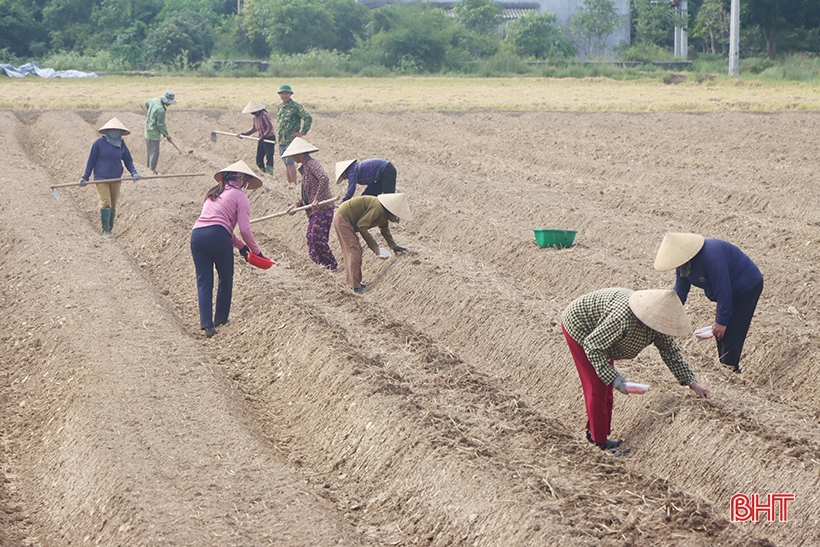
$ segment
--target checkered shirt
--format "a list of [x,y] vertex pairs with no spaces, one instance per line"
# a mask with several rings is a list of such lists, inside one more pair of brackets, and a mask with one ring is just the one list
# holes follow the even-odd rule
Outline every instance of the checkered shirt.
[[629,306],[629,298],[633,291],[629,289],[611,288],[591,292],[572,301],[562,314],[561,321],[570,336],[583,347],[591,364],[595,369],[600,379],[606,384],[611,384],[617,374],[614,368],[608,364],[610,360],[633,359],[646,347],[652,344],[656,346],[662,359],[681,385],[687,385],[695,380],[695,376],[681,355],[679,347],[671,336],[665,335],[651,329],[639,321]]

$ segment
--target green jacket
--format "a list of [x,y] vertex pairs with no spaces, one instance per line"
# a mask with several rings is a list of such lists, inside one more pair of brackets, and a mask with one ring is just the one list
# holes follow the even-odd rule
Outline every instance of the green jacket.
[[280,146],[287,146],[294,140],[293,131],[306,135],[311,127],[312,117],[305,109],[302,105],[292,100],[285,103],[280,103],[277,108],[278,138],[278,142]]
[[170,137],[165,120],[166,106],[160,98],[153,98],[145,102],[143,106],[147,112],[144,135],[147,140],[159,141],[161,136]]
[[370,249],[377,253],[379,247],[375,240],[368,231],[372,227],[378,226],[383,237],[391,249],[395,248],[396,244],[392,237],[389,227],[389,221],[397,222],[399,218],[387,211],[375,196],[359,196],[342,203],[337,212],[360,233]]

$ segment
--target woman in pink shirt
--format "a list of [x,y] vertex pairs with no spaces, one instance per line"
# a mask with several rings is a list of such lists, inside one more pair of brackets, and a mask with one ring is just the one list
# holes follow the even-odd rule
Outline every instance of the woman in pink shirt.
[[[210,189],[206,195],[200,216],[194,225],[191,237],[191,249],[196,271],[201,328],[209,339],[217,333],[215,327],[227,324],[231,303],[234,266],[233,247],[237,248],[246,260],[249,251],[261,257],[262,253],[253,236],[250,225],[249,201],[245,193],[246,188],[252,190],[262,186],[262,182],[242,160],[216,173],[213,177],[219,184]],[[215,315],[212,310],[214,277],[213,272],[215,266],[219,278],[217,292]],[[238,223],[241,239],[233,233]]]

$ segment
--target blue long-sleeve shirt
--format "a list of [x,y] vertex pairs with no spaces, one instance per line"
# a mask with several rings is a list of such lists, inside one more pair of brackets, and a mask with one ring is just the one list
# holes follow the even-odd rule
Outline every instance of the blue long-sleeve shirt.
[[347,173],[348,187],[346,193],[342,199],[342,202],[349,200],[354,195],[357,184],[362,185],[369,185],[375,182],[380,174],[382,173],[389,162],[386,159],[374,158],[358,162],[348,168]]
[[717,303],[715,323],[726,325],[733,314],[733,301],[735,296],[742,294],[756,287],[763,279],[761,272],[751,259],[733,244],[719,239],[705,239],[703,247],[689,262],[691,270],[687,276],[681,276],[681,268],[676,268],[676,282],[674,288],[682,303],[686,302],[691,285],[702,288],[709,300]]
[[93,142],[87,162],[83,178],[89,180],[93,170],[94,175],[94,180],[100,180],[121,178],[123,171],[123,162],[131,175],[136,172],[131,154],[124,142],[119,148],[108,143],[104,135]]

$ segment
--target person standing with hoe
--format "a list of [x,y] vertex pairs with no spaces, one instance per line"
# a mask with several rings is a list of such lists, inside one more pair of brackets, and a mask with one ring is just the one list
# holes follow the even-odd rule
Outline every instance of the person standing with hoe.
[[145,135],[147,151],[147,165],[154,174],[158,174],[156,169],[159,156],[159,148],[161,137],[164,137],[173,144],[173,140],[168,131],[165,119],[166,109],[168,105],[176,104],[174,93],[168,91],[163,96],[150,99],[140,106],[147,112],[144,135]]
[[301,164],[299,171],[302,175],[301,197],[288,211],[289,216],[295,214],[295,209],[307,205],[312,205],[306,212],[309,219],[306,235],[309,256],[313,262],[322,266],[334,273],[337,269],[337,262],[328,243],[330,229],[333,221],[335,206],[332,202],[320,206],[319,201],[325,201],[333,197],[329,184],[329,177],[321,163],[309,155],[313,152],[318,152],[318,148],[297,136],[281,156],[285,158],[291,158],[297,163]]
[[[123,163],[136,182],[141,178],[134,165],[132,157],[122,137],[130,135],[130,131],[116,118],[112,118],[97,131],[103,136],[94,141],[87,162],[85,171],[79,182],[80,186],[86,186],[93,172],[94,180],[119,179],[123,173]],[[95,184],[99,197],[102,234],[111,237],[121,183],[116,182]]]
[[[295,137],[304,137],[310,129],[313,117],[306,111],[302,105],[292,100],[293,91],[290,85],[282,84],[278,91],[281,102],[277,108],[277,117],[280,154],[284,153]],[[288,183],[295,185],[297,181],[297,171],[293,158],[283,157],[283,162],[286,167],[286,172]]]
[[273,123],[264,105],[256,101],[250,101],[247,106],[243,109],[242,113],[249,113],[254,116],[253,123],[253,127],[249,130],[237,135],[249,136],[256,132],[259,136],[257,147],[256,164],[262,171],[269,174],[273,174],[273,161],[276,137]]

